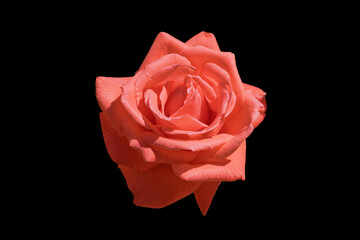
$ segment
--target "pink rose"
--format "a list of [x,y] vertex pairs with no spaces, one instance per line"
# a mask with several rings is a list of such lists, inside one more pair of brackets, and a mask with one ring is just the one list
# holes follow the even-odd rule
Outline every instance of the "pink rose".
[[103,134],[107,150],[112,160],[118,164],[134,197],[134,205],[153,208],[162,208],[193,193],[204,216],[221,181],[245,180],[245,163],[246,139],[265,117],[266,105],[264,92],[260,89],[242,82],[237,70],[234,53],[221,52],[213,34],[202,32],[184,43],[164,32],[158,35],[140,68],[133,77],[96,77],[96,95],[102,111],[100,117]]

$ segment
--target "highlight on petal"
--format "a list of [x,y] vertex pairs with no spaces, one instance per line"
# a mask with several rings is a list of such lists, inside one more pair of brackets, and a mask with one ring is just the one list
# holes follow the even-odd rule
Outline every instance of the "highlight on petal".
[[181,52],[183,49],[187,47],[188,46],[184,43],[165,32],[160,32],[155,39],[148,53],[140,67],[138,71],[140,71],[147,65],[155,61],[161,57],[168,54]]
[[150,163],[145,162],[142,158],[138,152],[129,146],[129,142],[126,136],[120,136],[113,127],[110,122],[107,118],[104,113],[100,113],[101,126],[106,147],[107,150],[112,160],[117,163],[137,170],[142,171],[148,170],[159,165]]
[[128,186],[134,197],[133,201],[135,205],[143,207],[156,208],[160,208],[165,207],[187,196],[195,191],[201,184],[201,182],[191,182],[185,181],[175,176],[170,166],[166,164],[162,164],[157,167],[144,172],[139,171],[120,165],[119,166],[126,180]]
[[201,211],[204,216],[206,215],[211,203],[214,196],[221,182],[222,181],[214,181],[212,182],[204,182],[194,193],[196,200]]
[[220,49],[216,40],[215,36],[211,33],[205,32],[203,31],[194,36],[186,42],[187,45],[192,46],[202,46],[218,51],[220,51]]
[[229,156],[225,159],[228,161],[221,161],[218,163],[214,162],[206,164],[193,164],[189,163],[177,164],[173,164],[171,165],[175,174],[179,177],[186,181],[193,181],[197,182],[208,181],[228,181],[245,180],[245,167],[246,141],[243,141],[239,148]]

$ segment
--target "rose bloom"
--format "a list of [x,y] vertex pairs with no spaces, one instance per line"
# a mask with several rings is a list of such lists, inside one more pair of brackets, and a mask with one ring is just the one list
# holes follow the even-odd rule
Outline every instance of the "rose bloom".
[[193,193],[202,213],[206,214],[217,189],[222,181],[245,180],[245,163],[246,139],[264,119],[266,110],[265,93],[260,89],[242,82],[237,70],[234,54],[221,51],[213,34],[204,32],[199,33],[184,43],[162,31],[156,38],[150,50],[139,69],[133,77],[96,77],[96,96],[101,108],[100,119],[105,145],[112,160],[117,163],[126,180],[128,186],[134,197],[134,205],[152,208],[162,208]]

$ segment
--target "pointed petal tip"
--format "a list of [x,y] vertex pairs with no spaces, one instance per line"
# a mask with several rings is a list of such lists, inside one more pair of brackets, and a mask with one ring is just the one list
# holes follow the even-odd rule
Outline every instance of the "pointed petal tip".
[[202,215],[205,217],[207,213],[207,210],[202,210],[201,208]]

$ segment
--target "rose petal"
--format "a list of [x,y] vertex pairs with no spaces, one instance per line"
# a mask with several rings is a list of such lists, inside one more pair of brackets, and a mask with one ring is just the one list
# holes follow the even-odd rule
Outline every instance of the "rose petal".
[[210,127],[207,127],[202,130],[196,131],[182,130],[166,127],[160,127],[163,133],[168,137],[176,139],[188,140],[192,140],[210,137],[214,135],[218,132],[222,125],[220,121],[218,120],[217,120],[215,121],[220,124],[216,125],[214,125]]
[[155,132],[160,135],[163,135],[159,129],[155,127],[151,120],[148,113],[144,110],[140,103],[142,102],[143,95],[143,91],[146,85],[150,82],[151,78],[154,74],[158,72],[162,72],[162,69],[169,66],[174,75],[174,77],[178,77],[178,75],[185,76],[195,70],[191,67],[176,67],[175,63],[189,64],[188,60],[181,56],[176,54],[170,54],[160,58],[155,62],[149,65],[147,65],[144,71],[137,72],[137,74],[130,80],[123,85],[123,93],[121,97],[121,101],[124,107],[129,114],[139,125],[151,130]]
[[244,141],[236,151],[226,158],[227,161],[220,161],[219,163],[199,164],[191,164],[187,163],[179,164],[173,164],[171,165],[175,174],[179,177],[186,181],[200,181],[198,182],[207,181],[235,181],[240,179],[245,180],[245,161],[246,145],[246,141]]
[[250,90],[253,94],[256,99],[264,106],[262,107],[260,106],[258,107],[260,114],[256,120],[252,123],[255,129],[261,122],[262,122],[265,117],[266,113],[266,110],[267,106],[265,97],[266,93],[262,90],[261,89],[254,86],[248,84],[244,84],[245,91],[246,90]]
[[[197,155],[197,153],[190,151],[171,151],[155,146],[150,146],[146,143],[144,141],[141,135],[144,130],[138,125],[130,119],[130,121],[122,121],[124,126],[123,125],[124,132],[130,141],[130,146],[134,148],[140,152],[143,157],[144,161],[154,163],[181,163],[188,162],[194,159]],[[126,113],[123,115],[127,116],[127,120],[130,118]],[[186,120],[181,122],[192,122]],[[178,121],[174,123],[179,124]],[[184,126],[186,127],[186,123]]]
[[123,135],[121,125],[122,117],[118,107],[114,107],[110,108],[111,104],[122,104],[118,101],[116,101],[120,96],[122,92],[122,88],[123,84],[130,80],[132,77],[117,78],[109,77],[100,77],[102,76],[96,78],[96,96],[101,109],[105,114],[108,118],[111,123],[115,128],[120,135]]
[[172,118],[177,117],[179,117],[187,114],[203,123],[208,124],[209,122],[209,111],[207,103],[202,93],[201,89],[197,86],[195,89],[194,84],[194,83],[197,85],[196,81],[193,81],[191,77],[187,77],[185,81],[187,86],[186,92],[187,91],[186,97],[183,101],[183,105],[176,111],[172,114],[171,115]]
[[150,78],[150,80],[147,79],[144,81],[148,84],[141,88],[142,87],[136,86],[140,93],[140,91],[148,88],[152,88],[153,89],[157,92],[162,86],[168,82],[172,82],[175,83],[174,88],[178,86],[184,82],[184,78],[185,78],[187,74],[189,74],[193,73],[196,69],[193,67],[189,65],[176,64],[172,64],[172,65],[165,66],[156,72],[151,75],[147,74]]
[[[223,127],[220,132],[225,133],[236,135],[240,134],[242,130],[246,128],[251,125],[254,128],[259,125],[260,122],[264,119],[266,110],[266,105],[264,97],[260,99],[256,98],[251,90],[245,90],[245,97],[246,99],[240,111],[234,112],[233,114],[229,115],[225,122]],[[265,107],[264,104],[262,104],[265,103]]]
[[177,150],[201,151],[208,150],[215,148],[218,146],[222,145],[231,139],[234,135],[224,134],[220,134],[207,138],[196,140],[188,140],[172,139],[159,136],[150,131],[146,131],[142,133],[143,140],[148,144],[152,146],[155,145],[172,151]]
[[251,90],[256,98],[259,100],[262,100],[266,94],[264,91],[257,87],[253,86],[249,84],[243,83],[244,89],[247,90]]
[[186,87],[183,85],[179,85],[175,90],[171,92],[167,101],[165,105],[164,113],[166,116],[170,116],[174,113],[176,112],[182,107],[187,96],[187,94]]
[[221,130],[222,133],[227,133],[234,134],[234,138],[222,146],[220,150],[219,149],[213,158],[221,159],[225,158],[230,154],[236,150],[242,143],[252,132],[254,128],[258,126],[265,116],[265,108],[263,104],[256,98],[251,90],[245,90],[246,99],[242,109],[227,118],[223,127]]
[[211,82],[216,84],[215,85],[214,88],[216,85],[221,83],[225,85],[231,85],[231,83],[230,76],[228,72],[218,65],[214,63],[210,63],[208,62],[204,64],[201,70],[201,75],[203,75],[207,78],[205,79],[211,79]]
[[216,152],[213,157],[215,159],[224,159],[231,155],[232,153],[236,151],[239,147],[252,132],[254,128],[251,124],[249,126],[244,128],[238,135],[236,135],[226,143],[218,150]]
[[199,69],[206,63],[214,63],[223,69],[229,74],[233,91],[236,93],[238,105],[240,108],[245,100],[244,94],[244,90],[236,65],[235,58],[234,54],[227,52],[221,52],[217,51],[201,46],[192,47],[186,48],[181,52],[181,55],[186,57],[192,64],[195,68]]
[[215,181],[213,182],[204,182],[194,193],[196,200],[201,211],[204,216],[205,216],[209,208],[213,198],[221,182],[219,181]]
[[160,147],[153,145],[152,144],[152,149],[154,152],[156,156],[154,163],[164,163],[168,164],[179,163],[185,163],[190,162],[196,158],[199,153],[187,150],[170,150]]
[[134,121],[139,125],[143,127],[151,130],[155,132],[160,135],[163,135],[160,130],[156,128],[152,122],[139,111],[136,101],[136,94],[134,86],[134,84],[136,80],[142,73],[142,72],[135,74],[134,78],[131,79],[123,85],[123,92],[120,98],[121,103],[125,110],[129,115],[132,119],[131,121]]
[[161,113],[165,114],[165,106],[168,98],[172,91],[170,89],[172,88],[173,82],[168,82],[164,84],[159,95],[160,104],[161,106],[161,110],[160,108]]
[[225,115],[224,116],[225,118],[232,113],[236,103],[236,94],[232,91],[231,90],[230,98],[228,102],[227,107],[225,111]]
[[196,139],[207,138],[216,135],[221,129],[223,125],[224,119],[222,116],[217,116],[210,125],[205,127],[201,130],[194,131],[182,130],[164,127],[161,127],[162,132],[166,135],[173,138],[186,139]]
[[[218,83],[216,90],[217,94],[217,99],[216,109],[216,113],[209,111],[209,115],[206,123],[209,123],[209,120],[213,120],[208,126],[201,130],[196,131],[192,131],[176,129],[166,127],[162,126],[161,129],[165,135],[173,138],[192,139],[208,137],[218,133],[222,127],[224,122],[224,118],[226,118],[232,111],[235,105],[236,101],[236,97],[233,91],[229,92],[229,90],[223,83]],[[196,81],[201,79],[194,76],[187,76]],[[208,105],[203,106],[201,107],[208,107]],[[206,101],[202,100],[203,104]]]
[[167,95],[167,97],[177,88],[182,85],[184,85],[184,80],[188,74],[192,73],[196,70],[192,66],[175,64],[173,65],[167,66],[161,69],[151,77],[150,81],[148,81],[148,84],[143,89],[139,89],[139,91],[146,92],[146,90],[150,88],[152,89],[159,95],[164,86],[166,87]]
[[[144,73],[151,77],[156,74],[158,75],[163,74],[162,69],[168,66],[173,66],[171,67],[175,68],[180,65],[181,66],[191,66],[191,62],[189,60],[182,56],[178,54],[169,54],[164,56],[163,56],[158,59],[155,61],[149,64],[144,67]],[[191,68],[194,70],[193,66]]]
[[144,207],[155,208],[161,208],[169,205],[187,196],[195,191],[202,183],[187,182],[174,175],[170,166],[166,164],[160,164],[162,165],[144,172],[142,172],[120,165],[119,166],[126,180],[128,186],[134,197],[133,201],[135,205]]
[[195,81],[196,81],[202,90],[203,93],[208,103],[209,107],[213,112],[217,112],[218,108],[217,101],[217,95],[213,88],[205,81],[199,76],[191,76],[190,74],[189,78],[190,77]]
[[103,111],[108,109],[113,101],[114,101],[121,95],[122,91],[121,86],[122,88],[123,84],[130,80],[133,77],[121,77],[117,78],[113,77],[106,77],[100,76],[96,78],[96,96],[98,100],[100,106]]
[[[171,117],[170,123],[174,126],[173,129],[185,130],[192,131],[199,131],[209,126],[193,117],[188,114],[185,114],[177,117]],[[164,123],[164,127],[170,128],[168,127],[170,126],[166,126]]]
[[194,118],[188,114],[176,117],[168,117],[159,111],[158,106],[158,98],[156,94],[152,89],[148,89],[145,93],[145,102],[154,115],[157,123],[162,127],[164,127],[174,129],[188,130],[197,131],[206,127],[207,127],[207,125]]
[[124,133],[128,139],[129,141],[129,145],[139,152],[145,161],[150,162],[154,162],[156,158],[155,154],[151,148],[147,145],[141,137],[142,133],[145,129],[140,126],[135,122],[131,118],[126,112],[126,111],[122,109],[124,119],[122,122],[122,128]]
[[106,147],[109,154],[112,160],[117,163],[122,165],[142,171],[148,170],[154,167],[158,166],[158,164],[153,164],[145,162],[139,154],[139,153],[129,146],[129,140],[124,136],[120,136],[116,131],[107,118],[104,113],[100,113],[101,126]]
[[141,132],[146,129],[143,128],[134,121],[124,109],[121,99],[122,94],[121,85],[127,83],[134,78],[121,79],[111,78],[98,77],[96,83],[96,95],[100,105],[111,125],[115,128],[119,135],[123,135],[125,134],[129,141],[130,146],[136,149],[146,161],[153,162],[155,158],[154,152],[146,144],[141,137]]
[[161,57],[168,54],[181,52],[183,49],[187,47],[187,45],[179,40],[168,34],[164,32],[160,32],[155,39],[148,53],[140,67],[138,71],[141,71],[144,67],[160,58]]
[[202,32],[199,33],[186,42],[187,45],[192,46],[196,46],[200,45],[214,50],[220,51],[218,44],[215,37],[212,33]]

